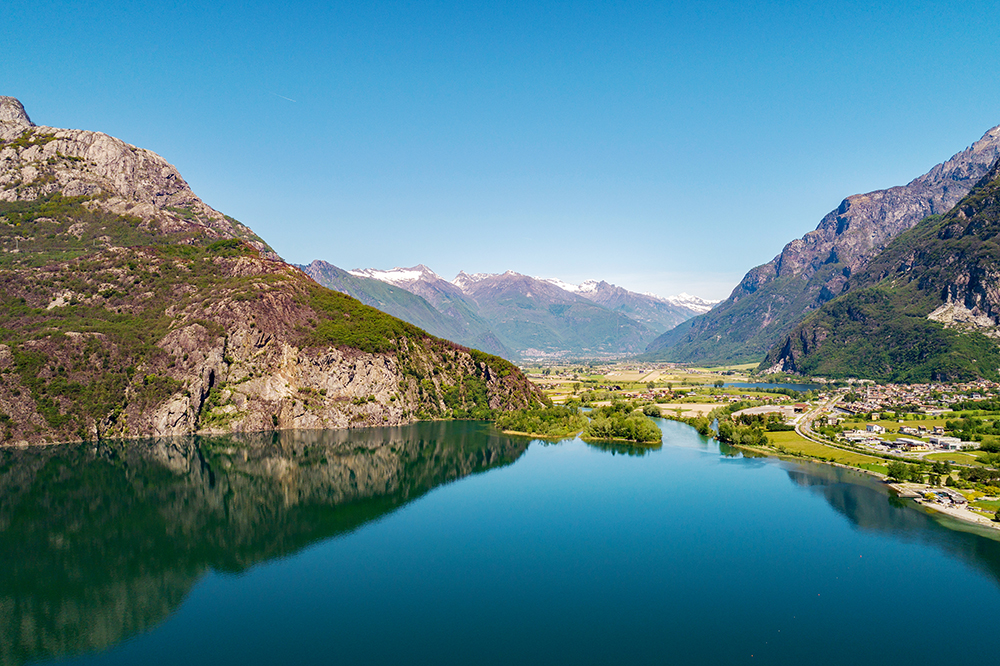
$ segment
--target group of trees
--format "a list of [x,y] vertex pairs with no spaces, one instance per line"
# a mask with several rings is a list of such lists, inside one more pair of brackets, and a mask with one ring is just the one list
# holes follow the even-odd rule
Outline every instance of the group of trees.
[[757,427],[763,430],[772,432],[779,431],[791,431],[795,429],[793,425],[784,423],[783,417],[779,414],[774,412],[769,412],[762,414],[740,414],[734,418],[734,423],[739,426],[744,426]]
[[887,466],[887,474],[890,481],[903,482],[908,481],[916,483],[923,483],[928,482],[932,485],[939,485],[943,478],[949,486],[953,483],[951,477],[952,467],[950,463],[946,461],[930,464],[926,461],[922,461],[918,464],[910,464],[900,461],[890,461]]
[[645,414],[636,413],[632,405],[628,403],[615,401],[612,405],[595,408],[590,414],[591,419],[584,430],[583,437],[589,439],[619,439],[643,443],[658,443],[662,441],[662,434],[658,426]]
[[1000,398],[992,398],[981,400],[967,400],[954,403],[950,407],[955,411],[967,411],[978,410],[994,412],[1000,411]]
[[[568,437],[582,431],[583,438],[593,440],[624,440],[640,443],[659,443],[662,439],[662,432],[644,411],[638,411],[635,403],[616,401],[608,406],[597,407],[588,414],[581,413],[578,401],[572,400],[571,404],[541,408],[519,410],[498,415],[495,419],[495,424],[500,430],[525,433],[545,437]],[[660,415],[654,406],[655,415]]]
[[495,423],[500,430],[528,433],[535,435],[550,437],[566,437],[579,433],[587,424],[588,418],[575,407],[563,406],[554,406],[546,408],[526,409],[505,413],[497,417]]
[[718,439],[725,443],[734,445],[757,446],[765,446],[769,444],[769,440],[763,428],[759,424],[747,425],[728,419],[720,419],[718,423]]
[[[946,429],[952,431],[953,435],[967,441],[987,441],[991,445],[996,446],[995,440],[988,440],[987,436],[1000,436],[1000,418],[989,422],[979,417],[967,416],[957,420],[950,420],[946,422]],[[1000,452],[1000,445],[995,449]]]

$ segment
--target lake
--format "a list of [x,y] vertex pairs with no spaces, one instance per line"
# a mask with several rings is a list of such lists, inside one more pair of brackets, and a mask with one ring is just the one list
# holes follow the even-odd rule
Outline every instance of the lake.
[[0,451],[0,663],[171,664],[779,664],[992,663],[995,609],[1000,608],[1000,542],[975,532],[949,529],[941,518],[887,495],[879,482],[845,469],[741,456],[679,423],[660,421],[665,443],[657,450],[571,441],[547,443],[500,435],[486,423],[422,423],[402,428],[180,439]]

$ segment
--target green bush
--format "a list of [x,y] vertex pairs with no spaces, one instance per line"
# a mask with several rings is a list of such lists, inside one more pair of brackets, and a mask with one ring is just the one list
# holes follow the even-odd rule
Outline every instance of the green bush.
[[634,413],[631,404],[616,401],[613,405],[596,408],[590,414],[591,419],[584,430],[583,437],[589,439],[614,440],[622,440],[643,443],[658,443],[662,441],[662,432],[650,418],[640,413]]
[[548,437],[567,437],[581,431],[587,424],[587,417],[574,408],[562,406],[555,406],[545,408],[523,409],[503,414],[496,418],[495,424],[500,430],[521,432]]

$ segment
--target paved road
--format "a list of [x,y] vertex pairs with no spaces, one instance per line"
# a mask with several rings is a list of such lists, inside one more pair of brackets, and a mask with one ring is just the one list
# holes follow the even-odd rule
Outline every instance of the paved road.
[[795,426],[795,432],[807,440],[826,445],[831,445],[828,441],[821,439],[812,433],[811,426],[812,422],[822,414],[829,413],[840,400],[843,396],[843,392],[838,392],[821,404],[808,411],[801,415],[793,422]]

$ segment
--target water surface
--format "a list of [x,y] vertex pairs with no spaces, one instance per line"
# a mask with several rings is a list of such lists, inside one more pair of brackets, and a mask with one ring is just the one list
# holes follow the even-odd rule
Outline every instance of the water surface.
[[847,470],[738,456],[681,424],[660,420],[665,444],[656,450],[573,441],[549,444],[499,435],[484,423],[426,423],[404,428],[181,440],[2,452],[0,462],[0,659],[2,663],[199,664],[343,663],[406,664],[732,663],[813,664],[993,661],[989,631],[969,632],[1000,607],[1000,543],[970,531],[949,530],[940,519],[888,496],[878,482]]

